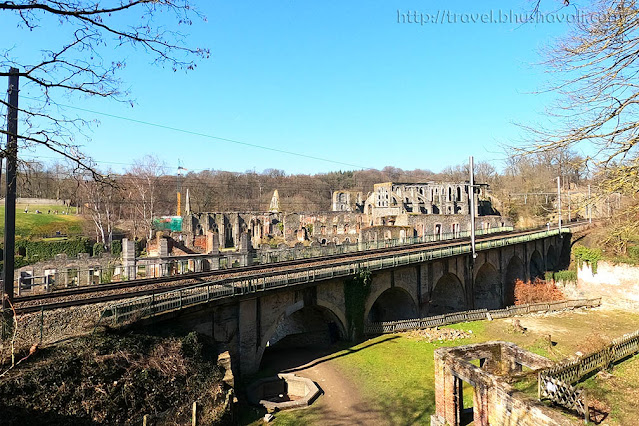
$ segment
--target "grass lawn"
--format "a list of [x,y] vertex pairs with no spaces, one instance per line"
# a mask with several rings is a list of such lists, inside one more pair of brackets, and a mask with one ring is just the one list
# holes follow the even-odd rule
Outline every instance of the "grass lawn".
[[611,375],[603,374],[592,376],[582,384],[580,386],[586,389],[588,397],[596,401],[596,408],[604,412],[610,413],[605,422],[609,424],[628,425],[635,425],[639,424],[639,407],[636,405],[639,400],[639,356],[635,356],[630,359],[616,365],[613,369]]
[[[392,336],[380,336],[339,352],[328,362],[346,378],[360,386],[362,396],[369,404],[384,413],[390,424],[428,424],[435,408],[433,358],[434,350],[443,346],[456,346],[494,340],[510,341],[553,360],[560,360],[579,351],[586,353],[591,351],[598,345],[639,328],[639,313],[634,314],[625,312],[595,309],[519,318],[522,326],[527,329],[525,333],[516,332],[512,325],[512,319],[474,322],[454,325],[449,327],[472,332],[471,337],[454,341],[433,343],[403,334]],[[639,397],[639,358],[615,367],[614,378],[599,384],[595,378],[593,383],[584,384],[598,391],[592,396],[606,397],[612,410],[607,420],[617,424],[639,424],[639,408],[635,402]],[[277,413],[274,425],[322,424],[322,396],[310,409]],[[465,405],[472,406],[472,395],[466,391]],[[550,334],[553,344],[549,345],[546,337]],[[365,346],[364,350],[354,351]]]
[[[16,210],[16,236],[23,237],[36,236],[34,237],[53,236],[58,231],[63,235],[81,235],[84,221],[82,217],[75,214],[77,208],[71,207],[68,215],[60,214],[65,210],[65,206],[30,205],[28,214],[24,212],[26,205],[17,205]],[[4,235],[4,206],[0,206],[0,236]],[[50,209],[52,211],[58,210],[59,214],[47,213]],[[37,208],[42,214],[34,213]]]

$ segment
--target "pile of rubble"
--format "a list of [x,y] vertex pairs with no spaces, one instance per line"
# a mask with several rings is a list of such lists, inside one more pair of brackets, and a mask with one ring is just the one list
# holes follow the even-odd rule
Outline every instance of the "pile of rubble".
[[430,343],[437,342],[450,341],[472,337],[472,330],[467,331],[449,328],[427,328],[429,329],[424,329],[409,331],[402,334],[408,337],[427,341]]

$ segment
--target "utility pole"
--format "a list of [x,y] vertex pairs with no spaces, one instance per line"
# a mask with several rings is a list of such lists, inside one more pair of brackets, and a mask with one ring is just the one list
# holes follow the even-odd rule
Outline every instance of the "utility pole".
[[561,177],[557,177],[557,190],[558,218],[558,227],[560,235],[561,235],[562,226],[561,205]]
[[470,214],[471,236],[472,263],[476,259],[475,234],[475,214],[474,179],[474,160],[473,156],[469,156],[469,171],[470,175],[469,196]]
[[[17,149],[18,129],[18,114],[19,70],[16,68],[10,68],[9,74],[8,91],[8,100],[9,106],[7,116],[6,175],[5,214],[4,237],[3,266],[3,292],[11,302],[14,296],[14,270],[15,236],[16,186]],[[3,310],[7,308],[8,304],[3,296]]]

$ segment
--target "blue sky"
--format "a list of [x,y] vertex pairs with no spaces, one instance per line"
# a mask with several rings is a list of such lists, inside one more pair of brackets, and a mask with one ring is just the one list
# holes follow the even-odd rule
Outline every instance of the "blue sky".
[[[492,162],[499,168],[505,155],[499,144],[520,141],[522,132],[513,122],[531,123],[545,120],[540,114],[553,97],[531,93],[544,87],[548,77],[537,64],[543,59],[538,52],[568,29],[565,24],[471,23],[418,24],[398,23],[398,13],[414,11],[425,14],[450,13],[461,19],[463,14],[524,12],[531,7],[531,2],[483,1],[433,1],[383,0],[318,2],[279,0],[266,2],[230,1],[208,1],[197,4],[208,20],[189,27],[191,45],[210,47],[212,57],[199,63],[197,70],[186,73],[149,65],[149,57],[135,52],[122,52],[128,64],[121,76],[136,102],[134,107],[102,99],[70,99],[68,104],[120,116],[349,164],[345,165],[284,154],[81,112],[82,117],[101,120],[83,149],[106,167],[119,171],[146,154],[156,155],[171,169],[177,168],[178,158],[188,170],[218,169],[234,171],[283,169],[288,173],[310,173],[359,168],[392,166],[407,169],[421,168],[435,171],[467,161],[469,155]],[[23,34],[5,17],[0,20],[20,54],[35,54],[42,46],[42,37]],[[47,160],[53,155],[39,150],[23,156]],[[559,7],[559,0],[549,0],[544,4],[550,9]],[[52,44],[62,36],[50,32]]]

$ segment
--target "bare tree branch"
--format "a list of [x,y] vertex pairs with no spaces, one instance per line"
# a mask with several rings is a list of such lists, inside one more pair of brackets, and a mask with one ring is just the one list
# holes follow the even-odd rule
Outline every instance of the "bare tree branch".
[[559,80],[550,89],[559,95],[559,101],[549,108],[548,121],[542,125],[522,125],[531,136],[532,141],[524,147],[514,147],[518,154],[542,153],[560,149],[580,149],[587,154],[582,160],[601,170],[616,170],[611,176],[617,177],[606,185],[611,190],[619,190],[620,184],[628,180],[620,177],[619,173],[631,175],[639,171],[639,159],[637,149],[639,138],[639,40],[639,9],[635,0],[598,0],[580,14],[588,19],[575,20],[570,35],[560,40],[552,50],[545,64]]
[[[21,102],[20,118],[23,123],[20,142],[44,146],[66,158],[76,160],[79,167],[86,168],[88,164],[80,153],[77,135],[84,135],[91,122],[68,114],[58,103],[58,98],[71,96],[108,98],[121,102],[131,102],[129,92],[122,89],[122,82],[117,75],[126,65],[124,47],[145,52],[152,64],[166,66],[174,70],[193,70],[198,60],[209,57],[209,50],[205,48],[191,47],[186,43],[186,36],[176,28],[193,25],[193,18],[206,19],[186,0],[67,0],[47,1],[17,0],[13,1],[0,1],[0,12],[16,16],[16,27],[32,31],[57,31],[67,35],[67,42],[59,46],[42,50],[38,61],[22,59],[16,49],[0,49],[0,76],[8,76],[8,67],[18,67],[20,77],[27,83],[21,84],[21,89],[34,95],[39,101]],[[161,13],[165,24],[155,22]],[[95,168],[91,174],[101,174]],[[0,100],[0,104],[7,105],[6,101]]]

